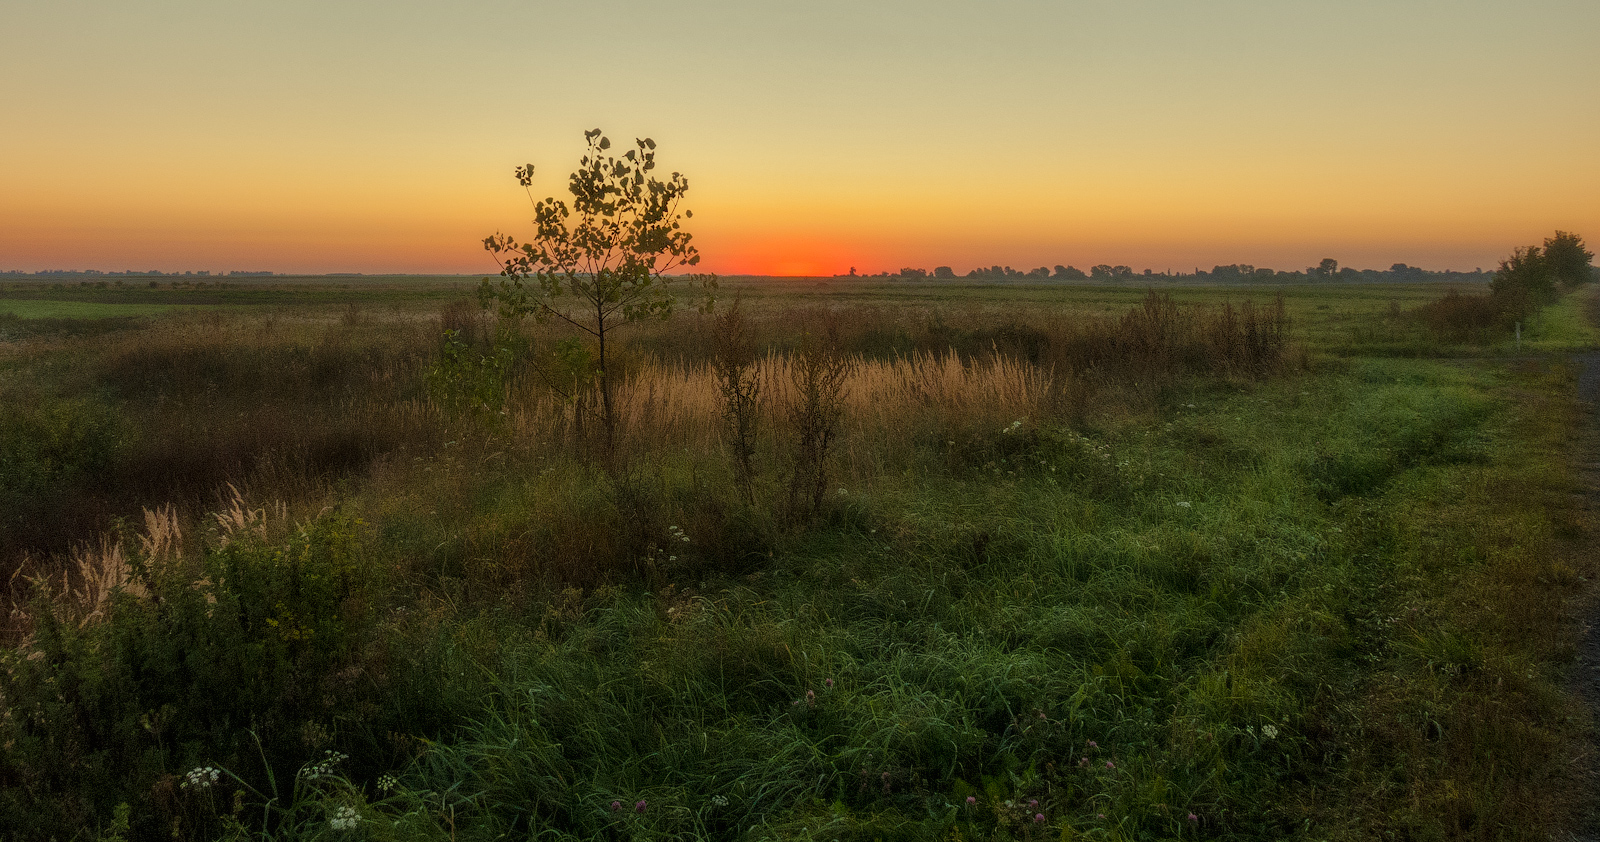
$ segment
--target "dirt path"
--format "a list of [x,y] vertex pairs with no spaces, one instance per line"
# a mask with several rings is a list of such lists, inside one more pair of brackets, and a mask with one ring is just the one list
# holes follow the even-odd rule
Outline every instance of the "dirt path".
[[[1582,636],[1578,645],[1578,656],[1569,681],[1569,691],[1583,700],[1596,722],[1600,722],[1600,604],[1590,602],[1583,617]],[[1577,355],[1573,359],[1578,368],[1578,393],[1580,398],[1590,406],[1590,425],[1600,426],[1600,350]],[[1579,469],[1585,491],[1581,505],[1587,509],[1591,523],[1600,507],[1600,453],[1591,447],[1582,454]],[[1572,842],[1600,842],[1600,815],[1592,812],[1568,839]],[[1595,759],[1600,753],[1600,745],[1591,747],[1589,765],[1586,775],[1592,795],[1600,795],[1600,764]]]

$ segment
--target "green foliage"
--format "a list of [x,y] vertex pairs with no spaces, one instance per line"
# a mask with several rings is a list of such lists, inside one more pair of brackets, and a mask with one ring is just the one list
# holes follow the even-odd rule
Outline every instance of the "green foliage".
[[109,407],[84,399],[25,398],[16,395],[0,408],[0,493],[13,505],[24,498],[49,492],[53,488],[97,479],[111,461],[121,440],[121,432]]
[[1442,298],[1430,302],[1414,311],[1441,342],[1486,344],[1498,338],[1517,324],[1557,301],[1561,294],[1591,280],[1591,254],[1585,249],[1582,238],[1567,232],[1558,231],[1541,246],[1518,248],[1501,263],[1491,282],[1489,296],[1463,295],[1452,289]]
[[1591,260],[1595,255],[1586,248],[1583,239],[1579,236],[1569,232],[1557,231],[1553,237],[1544,240],[1544,259],[1557,284],[1564,289],[1571,289],[1593,280]]
[[[1415,331],[1402,310],[1437,294],[1417,290],[1295,291],[1250,316],[1219,293],[1108,293],[1056,324],[1002,297],[992,313],[869,313],[840,306],[829,343],[836,355],[951,340],[971,364],[987,354],[1092,372],[1100,387],[1083,406],[1054,403],[1004,421],[910,407],[887,443],[863,435],[849,409],[833,419],[827,497],[799,524],[752,504],[711,423],[680,436],[672,426],[619,472],[546,447],[414,438],[370,475],[299,504],[307,525],[280,539],[197,533],[188,560],[133,554],[134,578],[103,619],[80,626],[65,594],[35,600],[33,637],[0,655],[0,825],[19,838],[724,839],[1367,838],[1546,837],[1559,816],[1544,791],[1577,724],[1559,704],[1560,607],[1589,567],[1557,561],[1552,533],[1586,534],[1562,510],[1574,425],[1557,368],[1410,357],[1449,354],[1417,331],[1347,360],[1349,328]],[[199,353],[157,370],[151,382],[183,383],[197,413],[210,393],[244,394],[241,359]],[[597,376],[585,344],[536,345],[547,380],[533,398],[561,408]],[[806,325],[750,296],[754,336],[781,349]],[[458,387],[495,368],[463,332],[452,365]],[[1314,337],[1311,367],[1288,366],[1289,310],[1299,337]],[[653,348],[691,347],[715,326],[692,320]],[[789,457],[794,440],[761,426],[755,455]],[[755,477],[763,499],[780,500],[788,477]]]
[[[683,224],[693,212],[678,209],[689,185],[685,176],[675,172],[664,182],[650,173],[656,168],[654,140],[641,138],[621,159],[607,153],[612,144],[598,128],[585,133],[588,149],[568,183],[572,204],[551,197],[534,203],[535,239],[521,243],[499,232],[483,240],[485,248],[501,262],[503,280],[495,285],[485,278],[478,294],[485,307],[497,304],[502,318],[512,322],[528,315],[558,319],[592,337],[598,345],[597,368],[608,452],[614,447],[616,422],[612,404],[609,339],[615,325],[647,319],[666,319],[676,303],[670,287],[675,278],[666,273],[677,267],[698,265],[699,254]],[[715,276],[693,274],[686,280],[704,293],[702,312],[710,312]],[[534,165],[517,168],[516,177],[525,190],[532,186]],[[576,301],[570,308],[564,297]]]
[[0,803],[0,823],[35,837],[45,828],[74,826],[82,809],[108,816],[113,802],[132,801],[144,835],[162,817],[187,833],[200,833],[211,825],[190,826],[184,794],[171,791],[173,772],[214,763],[236,770],[258,788],[291,775],[311,750],[348,728],[351,715],[372,705],[378,688],[363,679],[386,583],[382,570],[362,556],[359,521],[333,512],[317,520],[280,546],[242,539],[208,551],[197,569],[179,560],[137,559],[133,578],[139,587],[116,594],[109,620],[80,626],[70,622],[50,599],[34,600],[35,636],[29,647],[5,651],[0,690],[9,714],[0,724],[8,749],[0,763],[0,776],[11,783]]
[[436,401],[453,413],[470,413],[481,416],[494,416],[504,408],[507,383],[515,356],[506,342],[496,342],[494,347],[485,353],[463,341],[460,330],[446,329],[437,362],[427,371],[427,378],[430,391]]
[[1502,261],[1491,284],[1491,292],[1505,310],[1516,315],[1523,316],[1554,301],[1557,296],[1556,277],[1539,245],[1515,248],[1512,255]]
[[89,398],[65,398],[12,392],[0,405],[0,552],[39,539],[38,530],[55,522],[62,506],[80,489],[104,481],[128,442],[129,432],[109,406]]

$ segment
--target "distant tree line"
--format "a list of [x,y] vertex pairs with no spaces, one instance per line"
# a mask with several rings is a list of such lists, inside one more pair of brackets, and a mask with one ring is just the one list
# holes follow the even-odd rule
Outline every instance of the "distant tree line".
[[895,272],[886,271],[872,275],[859,275],[853,267],[846,277],[925,280],[1078,281],[1102,283],[1160,280],[1171,282],[1209,283],[1250,283],[1273,284],[1320,282],[1375,283],[1442,281],[1446,282],[1479,283],[1489,281],[1494,275],[1479,268],[1472,271],[1432,271],[1397,262],[1385,270],[1342,267],[1334,258],[1325,258],[1317,265],[1303,270],[1285,271],[1245,264],[1216,265],[1209,271],[1196,267],[1192,272],[1136,270],[1128,266],[1103,264],[1093,266],[1087,271],[1068,265],[1043,266],[1024,270],[998,265],[976,268],[959,274],[951,266],[940,266],[931,270],[908,267]]
[[[147,270],[103,271],[91,269],[83,270],[42,270],[31,272],[13,269],[0,272],[3,276],[55,277],[210,277],[213,273],[208,270],[163,272],[155,269]],[[273,271],[246,271],[234,270],[215,273],[219,277],[264,277],[275,276]]]

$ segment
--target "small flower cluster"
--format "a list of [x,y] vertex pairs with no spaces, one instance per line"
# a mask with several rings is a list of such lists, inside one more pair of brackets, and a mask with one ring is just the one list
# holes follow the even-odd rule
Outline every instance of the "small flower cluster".
[[[1030,823],[1036,825],[1041,825],[1045,823],[1046,817],[1040,810],[1040,802],[1035,797],[1024,802],[1011,800],[1003,801],[1002,810],[1003,818],[1025,826]],[[974,803],[974,799],[970,795],[968,801],[969,807]]]
[[674,525],[668,527],[669,539],[679,541],[683,543],[690,543],[690,539],[678,526]]
[[[794,707],[798,707],[815,708],[818,700],[816,692],[812,689],[807,689],[804,695],[792,703]],[[836,682],[830,677],[824,680],[824,685],[827,690],[832,690]]]
[[348,759],[348,755],[332,750],[328,750],[322,759],[315,763],[306,765],[299,770],[299,775],[306,780],[315,780],[319,778],[328,777],[334,775],[334,767]]
[[179,788],[186,789],[206,789],[217,783],[220,778],[220,771],[214,767],[196,767],[185,774]]
[[[634,813],[642,814],[646,812],[648,808],[647,800],[641,799],[634,804]],[[619,800],[615,800],[611,803],[610,808],[612,813],[621,813],[625,805]]]
[[1066,441],[1077,446],[1085,455],[1092,456],[1099,459],[1103,462],[1109,462],[1112,457],[1110,444],[1097,443],[1088,437],[1078,433],[1067,431],[1064,436]]
[[396,777],[390,774],[385,774],[380,776],[377,782],[377,787],[380,792],[389,792],[399,789],[399,783]]
[[[1095,740],[1087,740],[1086,745],[1085,754],[1080,759],[1077,765],[1081,768],[1088,768],[1093,765],[1088,754],[1098,751],[1099,747]],[[1114,761],[1108,759],[1103,761],[1103,765],[1106,770],[1113,771],[1117,768]]]
[[1008,435],[1017,433],[1022,427],[1025,421],[1021,420],[1017,420],[1012,422],[1009,426],[1001,430],[1001,434]]
[[359,813],[354,807],[346,805],[337,808],[330,820],[330,825],[333,830],[353,830],[361,823],[361,817]]
[[710,799],[713,805],[720,807],[725,807],[729,805],[729,800],[726,796],[718,794],[714,796]]

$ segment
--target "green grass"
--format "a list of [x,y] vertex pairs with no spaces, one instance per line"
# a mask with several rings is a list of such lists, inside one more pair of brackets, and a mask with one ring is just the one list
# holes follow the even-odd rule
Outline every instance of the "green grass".
[[[4,653],[0,816],[24,839],[108,830],[124,802],[132,834],[184,838],[324,838],[344,808],[376,839],[1171,839],[1547,839],[1583,806],[1565,771],[1587,727],[1560,690],[1573,632],[1561,611],[1594,575],[1571,450],[1582,423],[1563,355],[1595,343],[1572,296],[1531,322],[1524,346],[1436,346],[1405,313],[1444,290],[1417,285],[1285,289],[1304,362],[1255,379],[1225,370],[1098,383],[1089,404],[995,424],[908,409],[892,440],[846,433],[822,511],[807,521],[780,506],[787,429],[764,427],[755,508],[741,503],[725,453],[690,438],[643,442],[613,471],[584,455],[560,429],[448,411],[426,398],[438,323],[417,324],[418,292],[371,293],[355,316],[330,298],[292,318],[255,312],[158,315],[153,326],[89,348],[65,338],[15,352],[1,389],[43,407],[15,423],[33,439],[62,439],[81,415],[163,435],[108,434],[94,464],[77,465],[41,445],[0,466],[0,482],[59,469],[61,523],[117,528],[143,576],[103,620],[83,623],[76,578],[19,606],[37,632],[30,649]],[[1050,322],[1126,312],[1144,289],[835,284],[754,289],[746,302],[776,347],[806,306],[826,304],[862,349],[977,341],[1022,310],[1055,342]],[[97,471],[183,464],[184,554],[140,549],[138,520],[91,519]],[[701,321],[630,333],[634,353],[691,356]],[[1179,302],[1211,306],[1268,290],[1177,288]],[[218,522],[216,486],[237,476],[245,496]],[[180,787],[184,772],[212,765],[227,771],[214,788]],[[146,489],[117,499],[125,519],[164,500]],[[365,443],[361,458],[334,459],[343,440]],[[349,755],[309,777],[330,750]]]
[[79,320],[150,316],[170,312],[180,306],[196,306],[164,303],[109,303],[88,301],[38,300],[0,300],[0,314],[10,314],[20,319],[70,319]]

